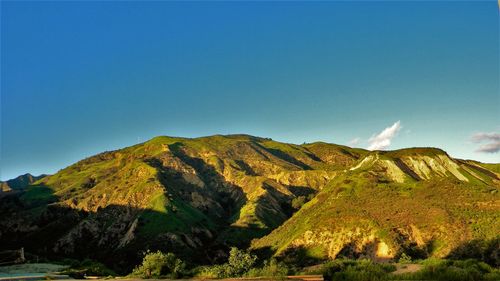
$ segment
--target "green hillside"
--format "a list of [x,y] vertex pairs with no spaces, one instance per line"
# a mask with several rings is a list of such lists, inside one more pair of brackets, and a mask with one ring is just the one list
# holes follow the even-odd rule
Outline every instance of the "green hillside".
[[252,248],[271,248],[277,255],[290,253],[290,251],[305,251],[310,257],[320,259],[343,257],[367,257],[375,259],[392,259],[405,252],[416,259],[433,256],[445,257],[468,241],[475,239],[489,240],[499,236],[500,222],[499,178],[497,174],[466,162],[452,159],[443,151],[436,149],[419,148],[385,152],[373,152],[359,160],[357,164],[334,179],[308,203],[291,218],[269,235],[253,242]]
[[257,250],[268,249],[277,255],[296,250],[304,251],[312,258],[333,258],[339,256],[369,256],[374,258],[391,259],[403,252],[424,256],[445,256],[462,244],[474,239],[490,239],[498,235],[500,202],[498,192],[500,185],[498,170],[491,164],[452,159],[442,150],[431,148],[415,148],[384,152],[373,152],[320,142],[300,145],[281,143],[270,139],[243,135],[217,135],[193,139],[169,137],[158,137],[137,145],[92,156],[33,183],[27,188],[14,193],[5,192],[0,198],[0,220],[0,249],[25,247],[27,252],[50,257],[93,258],[118,267],[136,263],[146,249],[170,251],[193,263],[216,263],[230,246],[249,247]]

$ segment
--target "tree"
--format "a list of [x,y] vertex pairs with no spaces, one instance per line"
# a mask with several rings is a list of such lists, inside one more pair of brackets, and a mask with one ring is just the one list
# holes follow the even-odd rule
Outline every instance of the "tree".
[[230,276],[241,276],[246,272],[253,267],[257,259],[256,255],[252,255],[246,251],[240,250],[236,247],[232,247],[230,251],[230,255],[228,261],[229,268],[229,272],[228,272]]
[[254,267],[257,257],[254,255],[252,255],[246,251],[233,247],[230,251],[229,254],[228,262],[223,264],[204,267],[201,271],[199,277],[220,278],[241,277]]
[[161,251],[157,251],[152,253],[148,251],[143,259],[142,264],[134,269],[131,276],[135,276],[143,278],[158,278],[161,276],[169,275],[173,278],[176,278],[180,276],[184,270],[185,266],[184,262],[176,257],[173,253],[162,253]]

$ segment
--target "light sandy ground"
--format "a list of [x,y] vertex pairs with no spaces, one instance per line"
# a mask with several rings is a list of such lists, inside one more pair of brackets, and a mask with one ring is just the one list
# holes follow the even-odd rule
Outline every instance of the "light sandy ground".
[[392,273],[397,275],[398,274],[411,273],[416,272],[422,269],[422,265],[418,264],[396,264],[396,271],[392,272]]

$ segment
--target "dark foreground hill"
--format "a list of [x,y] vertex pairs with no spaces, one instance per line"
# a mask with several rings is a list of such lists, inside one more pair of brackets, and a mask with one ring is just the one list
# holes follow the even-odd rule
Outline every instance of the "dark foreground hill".
[[137,262],[143,251],[159,249],[172,252],[194,263],[216,262],[229,246],[247,247],[274,255],[298,252],[315,259],[333,258],[343,256],[391,259],[404,252],[414,256],[447,256],[472,240],[490,240],[498,236],[500,227],[500,209],[498,165],[453,159],[442,150],[431,148],[416,148],[385,152],[364,150],[320,142],[301,145],[288,144],[246,135],[215,136],[194,139],[159,137],[138,145],[93,156],[37,181],[18,192],[5,192],[0,198],[0,249],[25,247],[27,252],[49,257],[93,258],[118,267],[126,267]]

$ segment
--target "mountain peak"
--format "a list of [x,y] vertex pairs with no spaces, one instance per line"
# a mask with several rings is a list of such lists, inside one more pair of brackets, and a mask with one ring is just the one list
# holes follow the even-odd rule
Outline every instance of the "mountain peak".
[[0,192],[3,191],[17,190],[25,188],[31,184],[47,176],[48,175],[42,174],[38,176],[34,176],[29,173],[25,173],[27,174],[21,175],[13,179],[8,180],[4,182],[0,182],[1,188],[0,187]]

